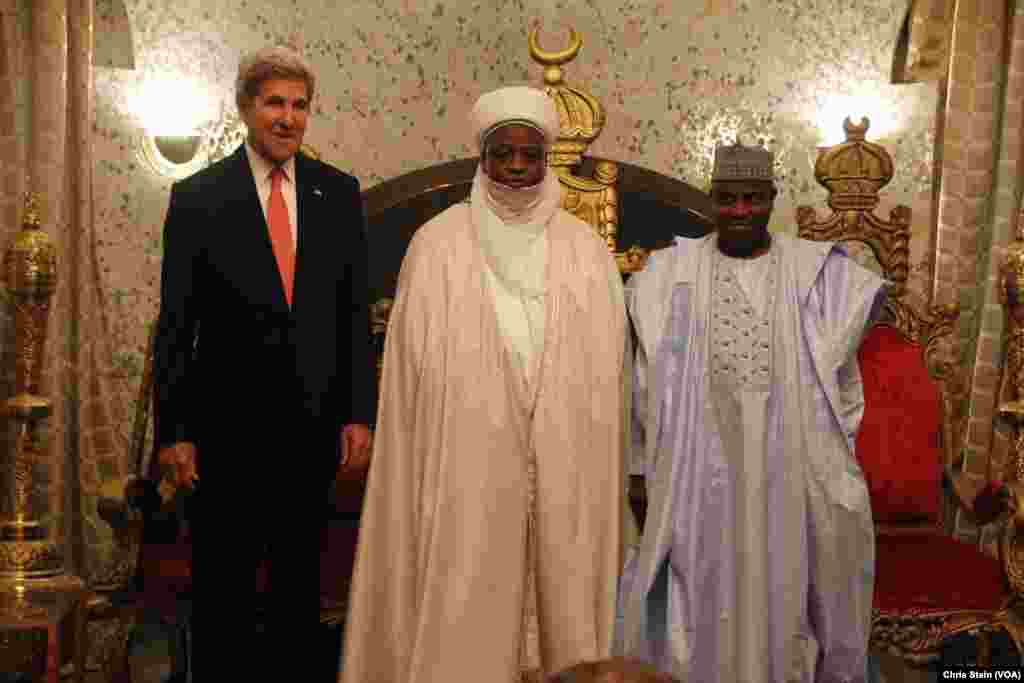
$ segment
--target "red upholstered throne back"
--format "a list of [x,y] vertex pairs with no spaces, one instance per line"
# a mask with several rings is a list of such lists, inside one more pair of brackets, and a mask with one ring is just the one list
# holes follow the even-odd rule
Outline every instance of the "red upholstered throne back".
[[[868,332],[858,353],[865,397],[865,412],[857,439],[857,455],[868,484],[874,520],[879,527],[876,549],[876,578],[874,606],[885,614],[920,615],[943,613],[953,610],[997,610],[1005,594],[1000,563],[978,552],[976,548],[939,533],[942,524],[943,418],[941,387],[925,368],[924,349],[890,325],[880,324]],[[950,583],[950,575],[971,578]]]
[[907,340],[899,330],[885,324],[872,327],[858,351],[865,398],[865,411],[856,442],[858,458],[868,484],[875,523],[941,522],[942,445],[941,440],[942,402],[940,384],[930,377],[925,366],[922,346]]

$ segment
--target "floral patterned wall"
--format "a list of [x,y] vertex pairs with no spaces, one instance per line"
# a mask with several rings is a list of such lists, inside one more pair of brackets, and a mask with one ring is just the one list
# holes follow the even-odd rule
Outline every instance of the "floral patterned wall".
[[97,0],[94,152],[97,243],[121,367],[128,373],[140,372],[146,326],[157,310],[162,223],[172,179],[155,172],[143,159],[140,140],[147,132],[192,126],[209,133],[217,154],[238,134],[233,102],[233,80],[241,53],[270,44],[289,43],[304,51],[320,78],[307,140],[330,162],[357,175],[365,186],[441,161],[473,155],[464,121],[478,94],[509,83],[541,83],[541,68],[530,60],[526,32],[539,21],[542,46],[555,50],[565,45],[568,26],[580,32],[585,44],[578,58],[564,69],[566,81],[596,94],[608,109],[608,123],[592,153],[644,166],[705,188],[714,144],[741,133],[745,142],[761,139],[776,152],[782,190],[773,221],[774,230],[795,231],[794,211],[798,203],[823,207],[824,192],[812,177],[817,146],[841,142],[843,117],[870,116],[868,138],[885,146],[896,159],[896,174],[878,211],[885,217],[895,203],[910,204],[914,213],[913,282],[922,293],[930,289],[932,166],[938,92],[936,83],[890,85],[893,49],[910,0],[506,0],[308,0],[284,2],[277,0]]

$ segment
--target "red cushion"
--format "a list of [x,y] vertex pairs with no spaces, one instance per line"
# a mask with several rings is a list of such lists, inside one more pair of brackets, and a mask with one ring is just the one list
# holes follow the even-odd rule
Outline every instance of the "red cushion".
[[894,535],[876,537],[876,576],[874,607],[883,613],[920,614],[965,609],[992,610],[999,608],[1007,595],[999,561],[984,554],[973,545],[960,542],[946,536],[936,534],[924,536]]
[[941,478],[941,397],[938,385],[926,372],[921,346],[908,342],[896,329],[877,325],[866,335],[859,352],[865,399],[865,412],[856,443],[858,458],[868,483],[874,518],[878,522],[938,521],[940,512]]

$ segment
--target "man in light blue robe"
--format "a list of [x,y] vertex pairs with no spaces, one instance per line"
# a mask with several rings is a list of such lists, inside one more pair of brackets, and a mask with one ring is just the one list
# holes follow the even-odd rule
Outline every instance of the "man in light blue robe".
[[856,355],[860,340],[884,302],[885,281],[849,258],[837,244],[802,240],[767,230],[775,195],[772,156],[766,149],[737,145],[717,148],[712,187],[716,232],[701,239],[677,239],[675,246],[656,253],[627,286],[627,304],[638,337],[634,381],[634,447],[643,449],[649,504],[643,538],[628,562],[621,587],[617,653],[645,660],[681,679],[703,683],[865,682],[873,586],[874,534],[867,487],[855,455],[855,437],[863,412],[863,395]]

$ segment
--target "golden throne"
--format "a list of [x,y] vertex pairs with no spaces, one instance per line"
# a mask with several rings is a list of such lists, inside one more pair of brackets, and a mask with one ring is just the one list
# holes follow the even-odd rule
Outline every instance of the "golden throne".
[[926,305],[907,287],[911,212],[905,205],[893,208],[887,221],[874,214],[880,191],[893,177],[893,162],[886,149],[865,140],[869,121],[856,125],[845,119],[846,142],[820,151],[814,176],[827,190],[830,215],[819,222],[813,208],[803,206],[796,209],[800,238],[848,243],[853,256],[871,256],[891,286],[882,316],[865,337],[859,352],[866,407],[857,440],[857,456],[868,483],[876,529],[876,569],[871,636],[871,648],[896,654],[915,666],[936,662],[943,644],[959,633],[977,634],[978,664],[985,665],[990,657],[990,635],[997,630],[1009,631],[1020,650],[1023,643],[1014,625],[1012,607],[1019,601],[1024,585],[1006,557],[987,556],[976,546],[951,538],[953,516],[958,510],[984,524],[1006,511],[999,494],[989,488],[982,496],[972,496],[956,468],[964,434],[966,394],[963,368],[957,357],[953,336],[959,314],[956,306]]

